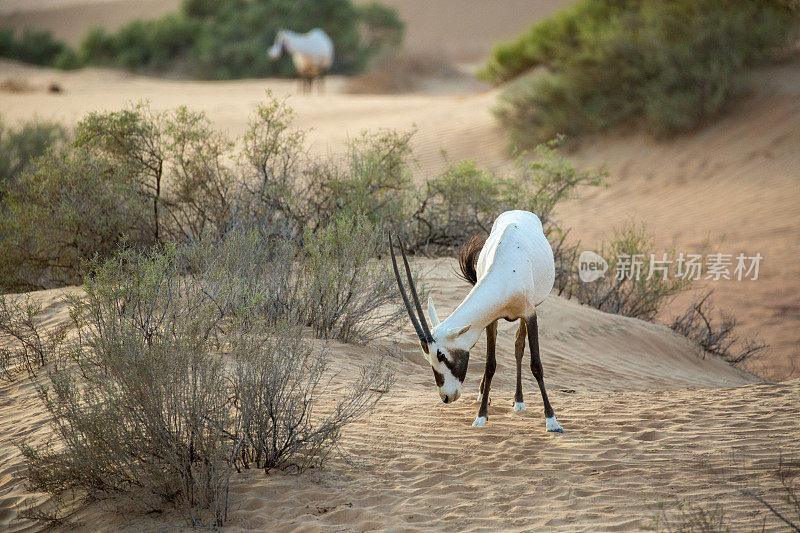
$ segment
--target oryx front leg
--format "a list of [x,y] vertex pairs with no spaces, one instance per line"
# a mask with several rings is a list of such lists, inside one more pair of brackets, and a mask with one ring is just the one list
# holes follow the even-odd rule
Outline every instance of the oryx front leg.
[[525,411],[526,409],[523,398],[522,385],[522,362],[524,353],[526,338],[526,324],[524,319],[520,319],[519,324],[519,328],[516,334],[515,345],[516,371],[516,389],[514,401],[514,411]]
[[526,324],[531,355],[531,370],[539,386],[543,401],[546,420],[546,430],[550,432],[563,432],[563,430],[556,420],[554,411],[549,402],[545,388],[542,363],[540,357],[538,341],[538,324],[536,314],[526,320]]
[[487,351],[485,371],[481,389],[481,401],[477,417],[472,426],[484,426],[488,418],[488,408],[491,383],[496,367],[495,351],[497,331],[497,320],[486,326],[487,342]]

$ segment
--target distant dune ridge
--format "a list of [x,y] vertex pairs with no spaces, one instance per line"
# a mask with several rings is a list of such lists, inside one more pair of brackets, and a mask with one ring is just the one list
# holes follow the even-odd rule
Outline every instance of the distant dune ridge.
[[[474,348],[462,399],[443,406],[410,324],[405,322],[384,344],[397,340],[396,385],[369,418],[347,428],[341,444],[348,460],[336,457],[324,468],[298,476],[250,471],[235,477],[227,530],[326,530],[641,530],[651,525],[656,503],[687,499],[700,508],[723,504],[731,521],[746,530],[760,528],[759,504],[739,492],[745,486],[771,497],[779,484],[771,469],[800,448],[800,379],[771,384],[704,354],[690,342],[662,326],[599,312],[551,295],[540,310],[541,348],[547,388],[565,434],[546,434],[539,393],[528,371],[523,385],[528,412],[513,412],[513,325],[501,323],[489,427],[471,428],[485,350],[483,339]],[[660,143],[640,134],[587,139],[570,157],[581,165],[610,167],[609,188],[589,191],[563,205],[558,216],[587,250],[631,216],[646,223],[664,249],[674,241],[678,252],[699,253],[707,238],[713,251],[764,255],[758,282],[712,282],[716,307],[736,316],[744,335],[760,334],[772,347],[769,355],[747,368],[784,379],[797,364],[800,335],[800,197],[800,59],[757,72],[754,96],[737,103],[728,116],[698,132]],[[0,80],[22,80],[31,92],[0,92],[0,115],[9,122],[42,117],[72,125],[91,110],[115,110],[147,98],[156,110],[184,105],[205,111],[217,127],[239,135],[266,88],[288,97],[314,153],[335,152],[364,128],[418,129],[412,144],[421,177],[441,170],[443,148],[449,161],[472,157],[493,169],[507,166],[506,138],[491,114],[497,91],[453,94],[443,82],[426,94],[379,96],[342,94],[348,80],[332,77],[325,95],[298,95],[293,80],[244,80],[226,83],[164,80],[99,69],[63,72],[0,61]],[[388,0],[407,22],[406,45],[409,50],[443,49],[452,60],[473,62],[488,53],[488,43],[511,36],[568,2],[511,0],[492,2],[491,13],[482,10],[483,2]],[[178,0],[0,0],[0,26],[47,28],[74,45],[94,21],[113,28],[136,16],[159,16],[178,7]],[[50,431],[31,382],[0,383],[0,530],[27,531],[35,525],[15,518],[30,495],[16,478],[24,468],[14,442],[45,437]],[[183,523],[178,515],[140,516],[117,511],[100,501],[75,515],[83,530],[155,529]],[[422,260],[423,275],[444,315],[453,309],[470,288],[454,276],[452,260]],[[332,345],[332,367],[346,377],[376,355],[376,346]],[[47,325],[67,319],[67,306],[60,300],[70,288],[34,293],[43,303]],[[685,297],[674,304],[665,319],[685,308]],[[63,93],[50,95],[44,88],[55,81]]]

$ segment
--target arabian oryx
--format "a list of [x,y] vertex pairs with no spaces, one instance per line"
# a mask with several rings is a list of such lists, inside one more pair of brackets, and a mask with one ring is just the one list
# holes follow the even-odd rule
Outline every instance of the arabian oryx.
[[297,73],[301,80],[303,91],[308,93],[312,88],[314,80],[319,80],[319,88],[322,88],[325,73],[331,68],[334,56],[334,49],[332,41],[326,33],[320,28],[316,28],[304,34],[295,33],[289,30],[280,30],[277,34],[273,45],[269,50],[269,57],[273,60],[279,59],[284,52],[290,54]]
[[530,345],[532,373],[537,381],[543,399],[547,432],[562,432],[546,393],[539,350],[536,308],[549,294],[554,284],[555,274],[552,248],[544,234],[541,222],[533,213],[518,210],[502,213],[495,221],[486,241],[475,237],[460,250],[459,259],[461,273],[474,287],[450,316],[440,322],[432,300],[428,299],[428,311],[433,329],[428,326],[415,289],[402,241],[398,238],[416,315],[402,282],[390,236],[390,248],[394,271],[404,303],[420,341],[424,355],[431,365],[441,399],[445,404],[459,399],[467,370],[470,350],[476,343],[484,328],[487,335],[487,357],[478,399],[480,406],[473,426],[484,426],[486,422],[491,382],[496,368],[495,353],[498,320],[519,321],[515,347],[517,377],[514,411],[525,410],[521,382],[521,370],[526,334]]

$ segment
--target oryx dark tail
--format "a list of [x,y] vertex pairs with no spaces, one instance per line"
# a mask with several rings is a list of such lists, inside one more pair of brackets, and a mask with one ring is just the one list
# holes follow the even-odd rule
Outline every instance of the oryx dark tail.
[[479,255],[486,241],[486,235],[476,234],[460,247],[458,254],[458,258],[460,273],[456,272],[459,276],[470,284],[475,285],[477,281],[477,263]]

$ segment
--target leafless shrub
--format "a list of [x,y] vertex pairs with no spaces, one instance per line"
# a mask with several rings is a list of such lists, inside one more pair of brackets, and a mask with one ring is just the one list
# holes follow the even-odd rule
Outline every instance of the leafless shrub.
[[755,339],[746,339],[742,348],[738,351],[734,348],[739,342],[739,338],[735,333],[736,319],[721,312],[717,321],[712,317],[713,307],[710,298],[714,291],[709,291],[699,296],[682,314],[675,317],[670,327],[677,332],[696,342],[707,352],[722,358],[732,364],[737,364],[757,356],[767,348],[767,344]]
[[18,373],[25,372],[31,377],[35,377],[38,368],[59,357],[59,352],[66,336],[66,326],[60,325],[46,329],[40,327],[41,304],[32,300],[30,296],[20,297],[4,296],[0,297],[0,378],[13,381]]
[[318,415],[315,410],[315,399],[329,387],[325,377],[327,366],[327,349],[316,349],[301,337],[298,328],[278,328],[271,337],[249,335],[237,344],[236,362],[233,379],[237,396],[238,413],[241,418],[240,437],[243,444],[238,460],[245,469],[251,466],[268,470],[275,467],[280,468],[292,464],[302,470],[315,463],[324,460],[335,445],[343,426],[367,413],[388,389],[393,377],[384,370],[382,360],[363,369],[360,377],[334,408],[326,414]]

